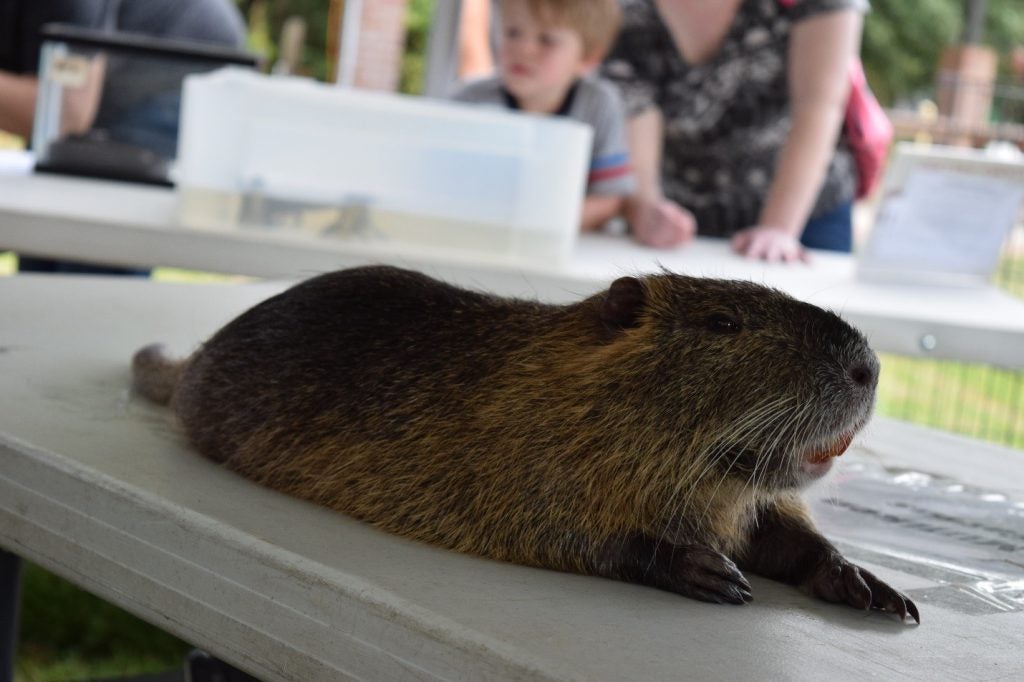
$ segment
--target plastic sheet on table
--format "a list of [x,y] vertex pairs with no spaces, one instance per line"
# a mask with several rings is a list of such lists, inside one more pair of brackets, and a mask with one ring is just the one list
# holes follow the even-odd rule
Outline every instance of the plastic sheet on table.
[[1024,610],[1024,502],[993,491],[973,488],[958,481],[916,471],[887,469],[870,462],[845,462],[834,484],[820,500],[812,503],[813,513],[825,533],[851,557],[922,578],[930,585],[907,591],[919,603],[934,603],[966,613],[979,615]]

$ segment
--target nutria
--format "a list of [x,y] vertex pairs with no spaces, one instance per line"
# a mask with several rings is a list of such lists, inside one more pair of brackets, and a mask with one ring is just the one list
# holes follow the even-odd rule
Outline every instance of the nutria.
[[133,362],[137,391],[174,409],[191,444],[204,455],[261,484],[329,507],[406,537],[501,560],[646,584],[709,602],[744,603],[752,597],[740,568],[797,586],[823,599],[920,618],[912,600],[848,561],[815,529],[798,492],[826,472],[870,416],[879,366],[864,337],[835,315],[758,284],[662,274],[617,279],[607,290],[573,304],[557,306],[467,291],[414,272],[377,265],[313,277],[255,306],[225,326],[185,361],[169,360],[158,345],[138,351]]

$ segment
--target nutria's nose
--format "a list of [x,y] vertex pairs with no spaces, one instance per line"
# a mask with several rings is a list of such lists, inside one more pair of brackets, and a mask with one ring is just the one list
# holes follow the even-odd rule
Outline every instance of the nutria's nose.
[[862,361],[858,361],[851,364],[847,369],[847,373],[854,382],[860,386],[869,387],[873,386],[875,382],[877,373],[877,368],[875,364]]

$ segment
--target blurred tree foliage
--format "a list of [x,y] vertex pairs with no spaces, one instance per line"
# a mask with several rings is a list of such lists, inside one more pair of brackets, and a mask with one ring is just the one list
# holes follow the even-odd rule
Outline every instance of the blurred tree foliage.
[[[911,98],[923,93],[930,96],[940,55],[945,47],[959,42],[963,30],[966,0],[871,0],[872,9],[865,19],[862,55],[866,71],[873,90],[882,102],[890,105],[901,99]],[[994,48],[1004,57],[1014,45],[1024,44],[1024,3],[1019,0],[989,0],[988,5],[984,42]]]
[[307,23],[306,37],[302,60],[302,74],[321,80],[326,80],[328,72],[326,51],[329,7],[329,0],[236,0],[238,6],[248,22],[250,32],[249,47],[265,56],[267,65],[272,65],[278,57],[278,43],[284,23],[291,16],[301,16]]
[[425,66],[425,59],[431,19],[434,8],[434,0],[409,0],[406,27],[407,31],[405,56],[403,60],[400,84],[400,91],[410,93],[421,93],[423,89]]
[[957,39],[963,20],[963,13],[960,0],[917,0],[911,3],[904,0],[872,0],[872,11],[866,15],[861,56],[873,90],[883,104],[891,104],[899,98],[908,96],[932,85],[936,66],[942,49]]

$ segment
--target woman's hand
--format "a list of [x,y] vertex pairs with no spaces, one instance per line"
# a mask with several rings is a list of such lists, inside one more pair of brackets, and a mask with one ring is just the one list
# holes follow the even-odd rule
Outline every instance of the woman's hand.
[[750,259],[760,259],[772,262],[794,262],[798,261],[809,262],[809,256],[806,250],[800,243],[798,238],[784,229],[765,225],[758,225],[737,232],[732,238],[730,244],[734,251]]
[[693,214],[676,203],[662,197],[641,198],[631,198],[626,205],[625,216],[634,239],[643,244],[658,248],[669,248],[685,244],[691,241],[696,233],[697,225]]
[[623,213],[634,239],[640,243],[658,248],[669,248],[687,243],[693,239],[697,228],[695,217],[688,211],[662,195],[660,174],[663,139],[663,119],[661,111],[656,107],[652,106],[627,120],[628,146],[637,187],[636,195],[627,198]]

